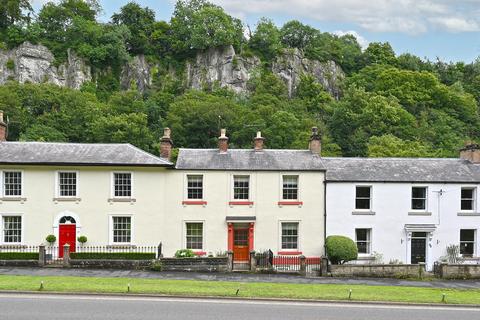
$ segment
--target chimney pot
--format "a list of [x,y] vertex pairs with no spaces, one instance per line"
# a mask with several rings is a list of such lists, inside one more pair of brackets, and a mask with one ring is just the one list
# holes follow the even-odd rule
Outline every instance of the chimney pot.
[[265,138],[261,136],[261,131],[258,131],[255,138],[254,139],[254,150],[257,151],[262,151],[264,146],[264,142]]
[[218,144],[219,152],[222,153],[226,153],[228,150],[228,142],[229,138],[226,135],[226,129],[221,129],[220,137],[218,139]]
[[0,142],[5,141],[6,141],[8,131],[8,127],[4,120],[4,116],[3,111],[0,110]]
[[312,153],[317,155],[321,155],[321,136],[317,127],[312,127],[312,133],[309,142],[309,149]]
[[164,134],[162,138],[160,140],[160,156],[165,159],[170,160],[173,146],[173,141],[171,138],[171,132],[170,128],[166,127],[168,128],[164,128]]
[[465,145],[465,147],[460,150],[460,158],[468,161],[475,164],[479,164],[480,162],[480,144],[469,143]]

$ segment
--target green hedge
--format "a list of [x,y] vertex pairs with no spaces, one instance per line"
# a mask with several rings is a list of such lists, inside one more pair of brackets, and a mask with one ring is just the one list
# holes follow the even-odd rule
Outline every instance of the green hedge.
[[0,252],[0,260],[38,260],[39,258],[39,254],[37,253],[17,252]]
[[70,253],[70,259],[82,259],[91,260],[96,259],[101,260],[105,259],[106,260],[150,260],[155,259],[156,255],[155,253],[138,253],[124,252],[126,253],[118,252],[111,253],[91,252],[78,252]]
[[326,243],[326,250],[328,258],[332,264],[342,264],[349,261],[357,259],[358,255],[358,251],[355,242],[351,239],[347,237],[338,235],[327,236]]

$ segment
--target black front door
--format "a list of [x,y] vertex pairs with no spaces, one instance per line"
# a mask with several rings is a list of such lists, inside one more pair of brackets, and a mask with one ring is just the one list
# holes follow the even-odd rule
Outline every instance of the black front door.
[[412,238],[411,241],[411,263],[413,264],[417,264],[421,262],[425,263],[426,247],[426,238]]

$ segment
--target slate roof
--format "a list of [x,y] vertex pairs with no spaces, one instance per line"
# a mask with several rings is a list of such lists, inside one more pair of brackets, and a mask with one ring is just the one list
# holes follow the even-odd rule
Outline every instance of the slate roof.
[[458,183],[480,182],[480,165],[473,164],[469,161],[457,158],[322,158],[323,162],[327,169],[326,176],[326,181],[379,182],[460,182]]
[[0,142],[0,164],[47,165],[72,165],[95,166],[171,166],[174,165],[166,160],[146,152],[130,144],[94,144],[72,143],[20,142]]
[[322,159],[317,155],[312,154],[309,150],[293,150],[265,149],[262,151],[255,151],[252,149],[230,149],[225,153],[219,153],[218,149],[180,149],[176,165],[176,169],[193,170],[232,170],[271,171],[325,171]]

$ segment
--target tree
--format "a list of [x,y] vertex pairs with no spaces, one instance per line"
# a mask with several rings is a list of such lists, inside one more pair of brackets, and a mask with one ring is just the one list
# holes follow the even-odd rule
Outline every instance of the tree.
[[243,29],[240,20],[234,18],[225,13],[223,9],[204,0],[179,0],[176,4],[174,12],[171,20],[172,40],[172,48],[178,52],[186,54],[190,53],[194,50],[204,49],[212,47],[231,45],[238,47],[243,40]]
[[292,48],[296,48],[303,49],[308,46],[319,32],[319,31],[315,29],[296,20],[292,20],[283,25],[280,31],[281,40],[284,46]]
[[16,24],[29,23],[31,19],[31,14],[34,12],[29,0],[2,0],[0,3],[0,32],[4,32],[7,28]]
[[278,54],[282,48],[282,44],[280,40],[280,32],[272,20],[266,18],[262,18],[258,23],[254,33],[251,37],[249,41],[249,46],[263,57],[265,61],[269,62],[273,60]]
[[135,2],[130,2],[122,7],[119,13],[114,14],[112,17],[112,22],[117,25],[125,25],[130,31],[130,36],[126,41],[129,52],[133,54],[140,54],[149,53],[152,51],[151,44],[152,36],[155,26],[155,12],[147,7],[143,8]]
[[391,134],[380,136],[374,136],[369,139],[368,146],[368,157],[435,157],[439,155],[433,149],[433,148],[420,141],[409,141],[403,140]]
[[394,50],[388,42],[383,43],[377,42],[371,42],[363,54],[364,65],[379,64],[394,65],[396,61],[395,54]]

